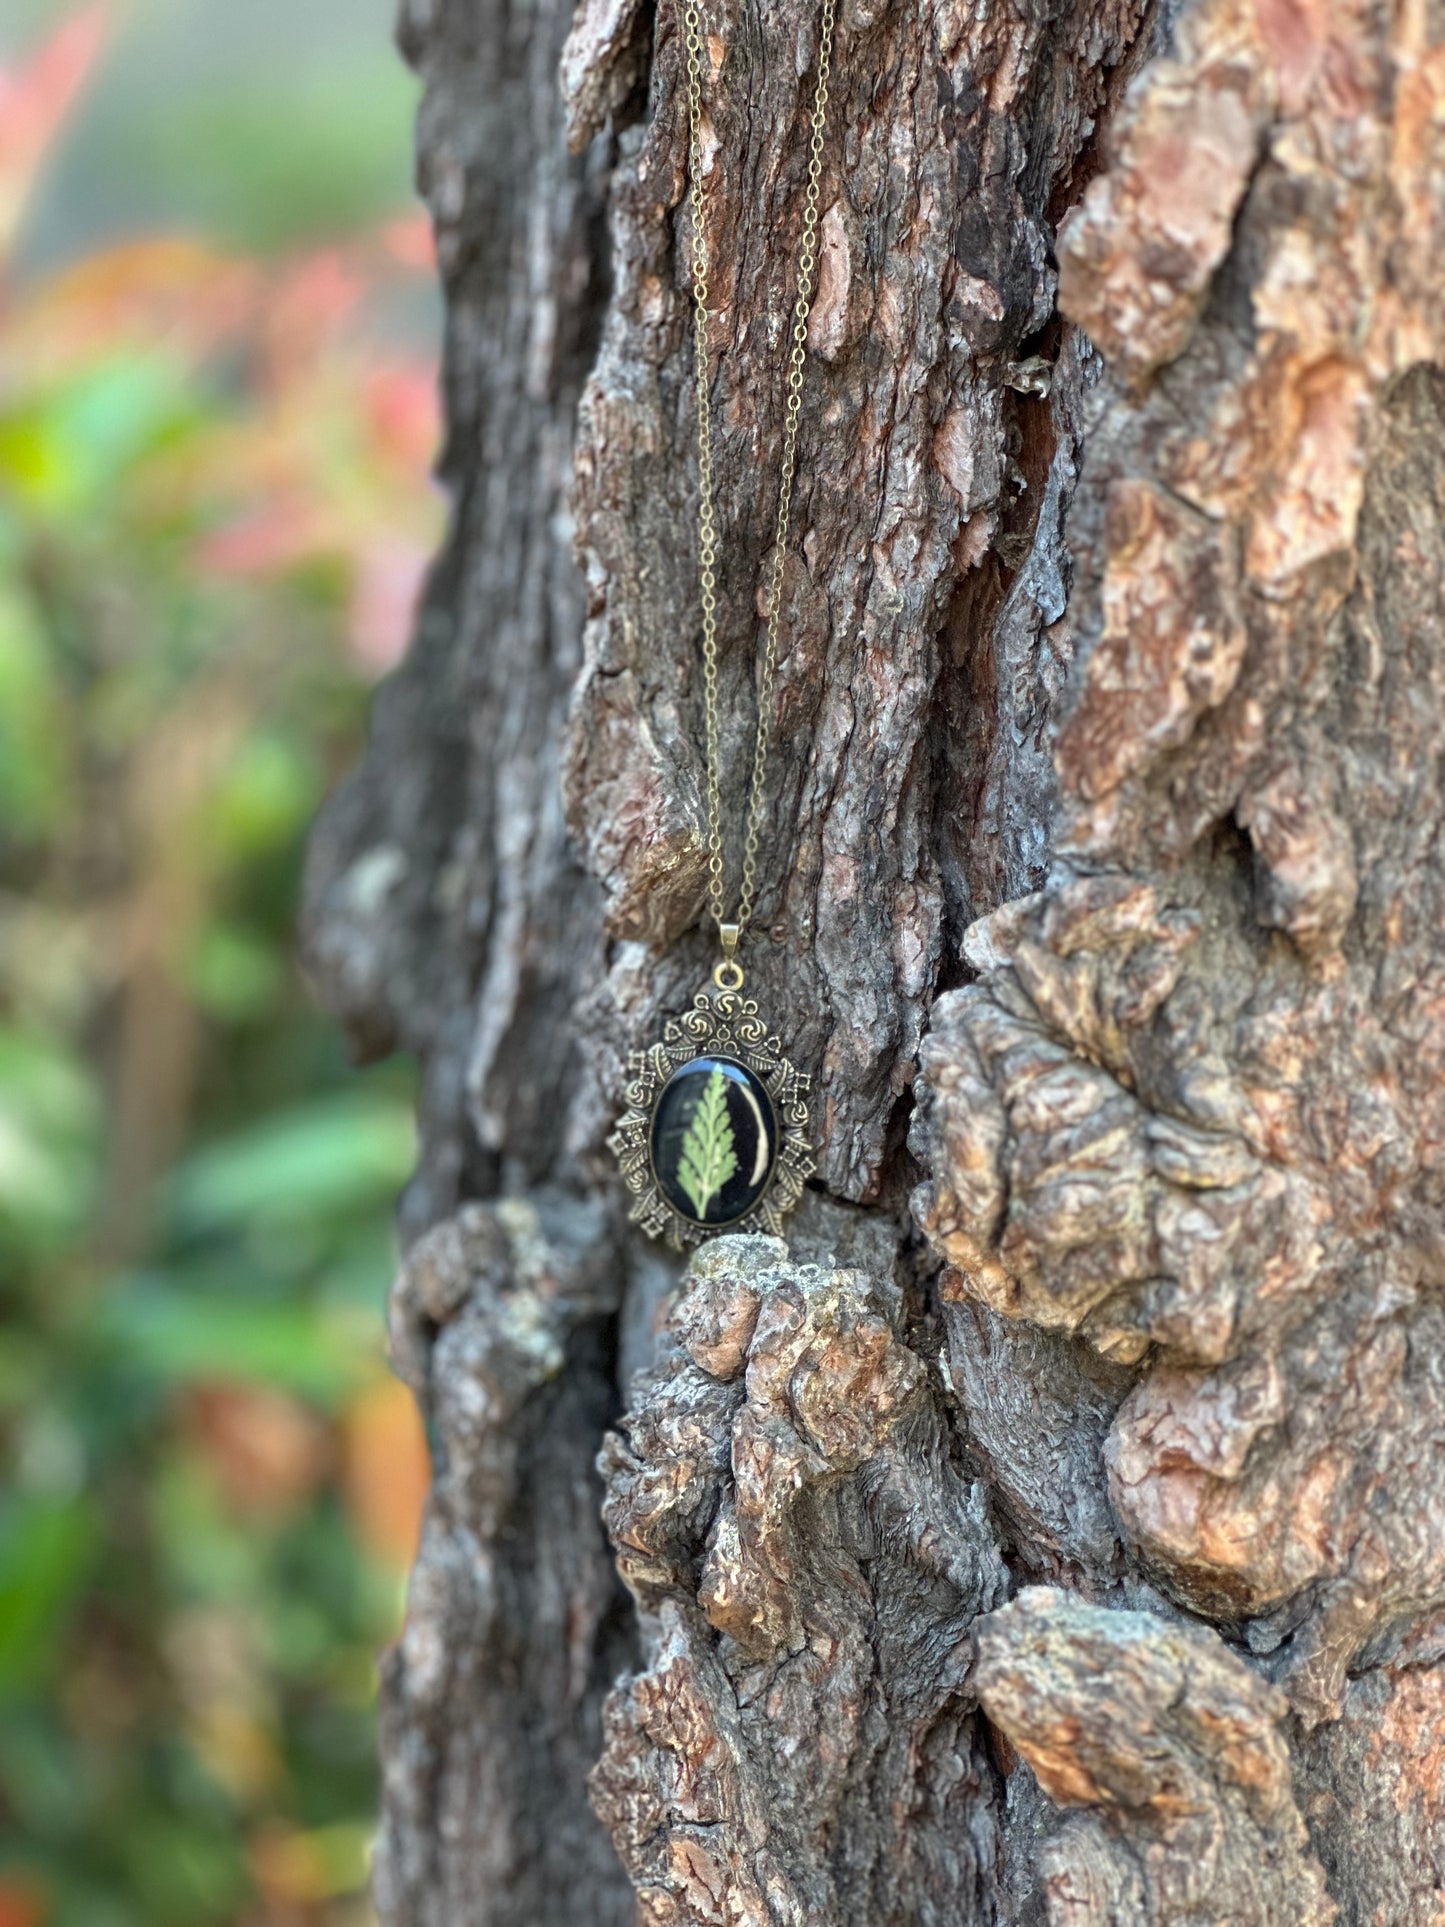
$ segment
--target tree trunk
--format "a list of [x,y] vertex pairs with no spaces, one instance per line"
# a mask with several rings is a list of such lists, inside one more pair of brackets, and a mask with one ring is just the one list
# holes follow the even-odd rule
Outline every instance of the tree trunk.
[[[448,294],[446,473],[457,509],[406,666],[378,699],[371,752],[318,828],[309,890],[311,964],[363,1054],[404,1047],[422,1063],[420,1169],[405,1201],[393,1348],[432,1426],[437,1477],[403,1637],[385,1664],[379,1910],[393,1925],[1148,1923],[1445,1923],[1445,17],[1438,0],[1066,0],[903,8],[846,0],[838,26],[770,803],[748,984],[813,1082],[817,1176],[787,1240],[718,1239],[686,1273],[631,1232],[604,1145],[632,1049],[687,1003],[708,968],[686,223],[691,217],[678,13],[628,0],[408,0],[402,43],[426,80],[419,152]],[[727,818],[740,822],[761,580],[779,463],[784,337],[817,42],[812,0],[702,0],[705,20]]]

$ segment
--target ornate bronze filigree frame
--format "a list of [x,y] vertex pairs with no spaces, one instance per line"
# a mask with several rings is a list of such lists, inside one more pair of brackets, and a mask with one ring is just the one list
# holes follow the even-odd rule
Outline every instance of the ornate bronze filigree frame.
[[[654,1238],[664,1236],[679,1251],[716,1234],[748,1231],[780,1233],[784,1217],[796,1205],[815,1166],[808,1142],[808,1079],[781,1053],[779,1036],[769,1033],[754,1001],[731,989],[698,993],[690,1010],[666,1024],[662,1041],[628,1056],[627,1107],[608,1142],[619,1163],[625,1184],[635,1200],[628,1216]],[[701,1225],[680,1216],[660,1190],[652,1164],[651,1139],[653,1116],[659,1094],[677,1069],[698,1056],[724,1056],[742,1063],[762,1081],[774,1109],[780,1139],[769,1184],[744,1215],[723,1225]]]

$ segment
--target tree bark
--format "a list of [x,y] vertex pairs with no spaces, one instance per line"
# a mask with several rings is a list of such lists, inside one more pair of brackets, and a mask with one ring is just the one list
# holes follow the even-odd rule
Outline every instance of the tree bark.
[[329,807],[313,842],[307,940],[313,970],[363,1055],[403,1047],[422,1063],[419,1172],[404,1201],[393,1349],[431,1424],[437,1477],[402,1638],[385,1663],[379,1911],[394,1927],[932,1923],[1445,1923],[1445,19],[1437,0],[1022,0],[980,8],[846,0],[839,22],[762,885],[748,984],[813,1082],[817,1176],[786,1240],[721,1238],[678,1269],[631,1233],[603,1146],[633,1049],[689,1000],[708,967],[686,223],[703,218],[712,270],[726,818],[740,823],[817,19],[809,0],[706,0],[709,193],[700,218],[689,189],[678,11],[627,0],[407,0],[402,44],[426,81],[419,154],[448,296],[446,476],[457,508],[406,665],[378,700],[368,759]]

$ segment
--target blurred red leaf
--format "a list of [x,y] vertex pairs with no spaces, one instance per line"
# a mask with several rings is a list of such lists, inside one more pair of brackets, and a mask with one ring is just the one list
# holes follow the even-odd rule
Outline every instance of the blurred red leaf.
[[379,453],[401,467],[410,476],[424,475],[436,452],[442,428],[436,375],[433,367],[395,362],[374,368],[366,381],[365,402]]
[[267,577],[295,566],[328,545],[325,531],[304,501],[290,500],[277,492],[252,513],[245,513],[209,537],[199,548],[201,566],[224,575]]
[[0,1927],[42,1927],[50,1914],[49,1900],[40,1887],[23,1876],[10,1873],[0,1879]]
[[286,265],[268,292],[265,321],[268,372],[274,385],[282,391],[293,385],[298,375],[308,372],[321,353],[328,348],[357,310],[368,290],[362,267],[339,246],[329,246],[298,256]]
[[370,676],[381,676],[395,666],[405,651],[432,552],[430,546],[382,536],[369,543],[359,555],[352,591],[347,639],[354,660]]
[[424,273],[434,273],[436,262],[434,231],[429,215],[422,210],[388,223],[383,231],[384,243],[392,258],[403,266]]
[[109,8],[100,0],[65,21],[43,44],[27,65],[15,72],[0,67],[0,263],[11,254],[27,202],[48,149],[75,100],[100,50]]

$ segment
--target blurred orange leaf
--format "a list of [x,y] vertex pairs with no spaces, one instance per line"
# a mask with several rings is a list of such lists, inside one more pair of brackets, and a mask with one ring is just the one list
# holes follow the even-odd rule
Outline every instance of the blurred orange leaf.
[[[274,1906],[315,1904],[360,1889],[365,1883],[368,1840],[366,1830],[346,1823],[305,1831],[274,1823],[259,1829],[250,1842],[250,1860],[258,1888]],[[289,1912],[278,1917],[289,1920],[296,1917]]]
[[240,1801],[256,1801],[284,1782],[284,1760],[275,1738],[253,1708],[219,1700],[206,1708],[190,1729],[190,1739],[198,1755],[218,1781]]
[[188,1432],[215,1470],[229,1502],[240,1512],[291,1512],[311,1499],[327,1477],[331,1462],[330,1433],[325,1421],[289,1393],[257,1386],[211,1384],[193,1389],[187,1399]]
[[343,1481],[348,1511],[359,1539],[381,1561],[402,1570],[414,1559],[420,1538],[422,1516],[431,1480],[431,1464],[424,1431],[412,1392],[398,1380],[386,1377],[354,1397],[343,1417]]
[[100,50],[109,8],[100,0],[65,21],[43,44],[27,65],[15,72],[0,67],[0,264],[9,258],[19,232],[22,216],[49,146],[75,100]]
[[159,237],[121,243],[85,258],[28,292],[7,318],[0,344],[5,366],[28,385],[56,379],[83,365],[127,347],[158,350],[191,365],[251,327],[262,305],[262,278],[257,264],[228,256],[205,242],[178,237]]

